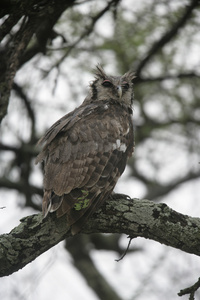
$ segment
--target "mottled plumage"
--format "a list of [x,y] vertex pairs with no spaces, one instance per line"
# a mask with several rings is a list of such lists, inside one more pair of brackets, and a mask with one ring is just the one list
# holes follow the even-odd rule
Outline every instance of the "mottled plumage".
[[131,156],[134,148],[132,119],[133,83],[134,74],[130,72],[120,77],[114,76],[108,76],[100,66],[96,66],[95,79],[91,84],[89,93],[82,105],[63,117],[54,124],[39,141],[39,143],[45,143],[43,149],[36,159],[36,163],[44,161],[44,185],[43,212],[44,218],[50,212],[56,211],[58,218],[66,213],[68,224],[71,225],[73,235],[79,232],[89,216],[95,211],[112,192],[118,179],[125,169],[127,158]]

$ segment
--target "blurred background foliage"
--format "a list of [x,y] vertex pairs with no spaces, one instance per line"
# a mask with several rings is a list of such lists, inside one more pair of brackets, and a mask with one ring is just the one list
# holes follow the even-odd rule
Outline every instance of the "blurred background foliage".
[[[2,1],[0,14],[1,20],[0,35],[1,39],[0,58],[1,118],[6,115],[1,123],[0,146],[0,179],[1,197],[5,206],[11,198],[22,210],[28,207],[30,213],[41,211],[42,183],[42,168],[33,164],[38,151],[36,144],[39,138],[54,121],[80,104],[86,95],[88,82],[93,79],[92,70],[97,63],[101,63],[109,74],[122,74],[132,69],[135,73],[134,127],[136,148],[134,156],[130,159],[124,178],[120,181],[117,191],[139,198],[143,197],[155,201],[165,201],[175,194],[180,206],[192,206],[191,210],[198,216],[200,205],[193,202],[199,191],[200,101],[200,18],[199,1],[179,0],[128,0],[96,1],[92,0],[78,1],[28,1],[21,1],[18,7],[18,1]],[[72,256],[74,264],[86,281],[98,299],[146,299],[148,294],[148,299],[176,299],[176,294],[165,288],[159,289],[153,281],[147,295],[144,290],[145,283],[151,281],[151,276],[164,262],[165,252],[159,255],[153,266],[141,273],[141,288],[131,290],[128,297],[121,294],[100,270],[101,258],[95,258],[94,251],[113,252],[122,255],[127,243],[120,235],[106,235],[100,234],[90,236],[80,235],[67,242],[65,249]],[[132,256],[145,249],[145,243],[138,246],[134,244],[127,255]],[[190,198],[184,198],[184,191],[190,187]],[[187,276],[183,274],[183,282],[188,283]],[[173,276],[177,279],[179,270]],[[6,114],[9,99],[8,114]]]

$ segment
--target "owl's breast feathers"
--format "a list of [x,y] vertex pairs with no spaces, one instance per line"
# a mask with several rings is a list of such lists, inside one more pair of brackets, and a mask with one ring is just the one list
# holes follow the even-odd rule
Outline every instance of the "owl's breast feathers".
[[68,224],[72,226],[72,234],[79,232],[84,223],[87,219],[102,203],[112,192],[118,179],[125,169],[127,158],[131,156],[134,150],[133,129],[132,120],[130,111],[118,104],[107,101],[100,101],[90,104],[82,105],[56,122],[47,132],[40,142],[45,144],[42,151],[38,156],[36,162],[44,161],[44,184],[43,213],[45,217],[50,212],[57,211],[57,216],[67,215]]

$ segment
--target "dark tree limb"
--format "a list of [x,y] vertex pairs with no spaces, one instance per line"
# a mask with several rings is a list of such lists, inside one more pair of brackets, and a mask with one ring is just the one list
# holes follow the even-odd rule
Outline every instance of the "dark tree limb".
[[134,83],[135,85],[137,84],[150,83],[161,82],[165,80],[183,79],[191,79],[189,80],[198,79],[200,78],[200,74],[199,74],[195,72],[190,72],[186,73],[170,74],[166,74],[162,76],[154,77],[137,77],[134,79]]
[[21,152],[23,156],[28,154],[30,156],[34,158],[38,155],[39,152],[38,151],[31,143],[31,145],[27,143],[28,144],[23,143],[20,147],[16,147],[11,145],[5,144],[0,142],[0,151],[10,151],[18,155],[20,155]]
[[7,62],[5,66],[5,73],[1,74],[0,81],[0,89],[1,93],[0,104],[0,122],[7,112],[8,103],[9,101],[10,91],[12,87],[14,77],[17,71],[19,64],[21,58],[33,34],[35,26],[36,26],[33,21],[33,19],[26,16],[24,16],[20,28],[13,39],[10,48],[5,50],[7,58],[5,56],[5,58]]
[[90,251],[88,251],[88,243],[91,243],[91,238],[87,235],[78,235],[73,237],[73,239],[68,239],[67,241],[66,248],[70,253],[73,258],[73,264],[80,272],[87,281],[88,285],[93,289],[100,299],[107,300],[115,299],[116,300],[122,300],[122,299],[109,284],[98,270],[95,265],[91,258]]
[[197,282],[193,285],[180,291],[178,294],[178,296],[181,296],[189,294],[190,295],[189,300],[193,300],[195,299],[194,297],[195,293],[200,287],[200,277]]
[[31,105],[31,101],[28,97],[23,90],[23,88],[15,82],[13,84],[13,89],[20,98],[22,99],[27,111],[29,118],[31,122],[31,134],[30,143],[32,144],[36,143],[37,139],[35,132],[36,132],[35,125],[36,122],[35,117],[34,111]]
[[[114,199],[105,202],[101,209],[96,212],[88,221],[81,233],[123,233],[133,237],[142,237],[153,240],[158,242],[181,250],[190,253],[200,256],[200,219],[181,214],[171,209],[164,203],[159,204],[146,200],[130,199],[132,200],[120,199]],[[71,236],[70,228],[67,226],[65,216],[61,218],[57,219],[55,214],[50,214],[46,219],[42,219],[41,214],[37,214],[25,218],[21,220],[21,224],[12,230],[9,234],[0,235],[0,276],[5,276],[17,271],[62,240]]]
[[140,77],[140,75],[143,69],[153,56],[168,43],[176,36],[179,30],[183,28],[186,23],[192,15],[193,10],[196,8],[200,5],[200,1],[198,0],[192,0],[189,5],[187,5],[183,14],[172,26],[159,40],[155,42],[149,50],[145,57],[143,58],[137,67],[136,73],[136,77]]
[[4,177],[0,177],[0,188],[6,188],[10,190],[14,189],[23,194],[27,194],[25,192],[27,188],[28,188],[29,189],[29,193],[33,195],[34,194],[41,195],[41,196],[43,195],[43,191],[42,188],[40,188],[34,185],[28,185],[28,186],[26,189],[25,182],[21,181],[17,181],[15,182],[8,179]]
[[154,199],[165,196],[166,195],[171,191],[175,189],[182,184],[191,180],[194,180],[199,178],[200,176],[200,171],[194,172],[193,171],[189,172],[189,169],[187,174],[181,178],[178,178],[172,182],[170,182],[166,185],[163,185],[158,182],[148,180],[147,177],[140,173],[137,169],[138,168],[134,168],[133,176],[134,176],[142,182],[146,184],[147,188],[147,191],[145,196],[143,197],[150,199]]
[[[9,35],[8,41],[1,47],[0,64],[0,118],[0,122],[6,114],[9,100],[10,93],[15,75],[17,71],[26,61],[30,59],[39,52],[45,53],[47,41],[51,39],[53,27],[63,12],[69,7],[73,5],[74,1],[72,0],[66,1],[62,0],[52,1],[46,1],[46,2],[37,0],[25,1],[18,1],[12,0],[12,1],[0,3],[1,12],[0,17],[7,16],[0,31],[0,38],[2,39],[7,35]],[[34,34],[36,37],[36,45],[33,46],[34,50],[29,48],[28,46]],[[19,25],[19,29],[11,34],[10,31],[15,24]]]

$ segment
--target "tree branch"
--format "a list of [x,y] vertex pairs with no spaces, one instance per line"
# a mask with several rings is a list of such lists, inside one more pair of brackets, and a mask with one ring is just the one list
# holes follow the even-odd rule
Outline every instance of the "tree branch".
[[[89,234],[98,232],[105,233],[123,233],[133,237],[142,237],[154,240],[166,245],[179,249],[186,252],[195,254],[200,256],[200,219],[181,214],[171,209],[165,203],[156,204],[148,200],[143,200],[133,199],[129,200],[125,199],[109,199],[88,221],[81,233]],[[9,234],[0,235],[0,276],[4,276],[9,275],[22,268],[43,253],[58,243],[62,240],[71,236],[70,229],[66,222],[65,216],[61,218],[57,219],[55,214],[50,214],[46,219],[42,219],[42,214],[37,214],[25,218],[21,220],[21,224],[12,230]]]
[[200,278],[198,278],[198,281],[193,285],[180,291],[178,294],[178,296],[182,296],[188,294],[190,295],[189,300],[193,300],[195,299],[194,297],[195,293],[200,287]]
[[166,80],[183,79],[190,79],[192,80],[196,78],[197,79],[199,79],[200,78],[200,74],[199,74],[195,72],[189,72],[187,73],[170,74],[166,74],[162,76],[154,77],[136,77],[134,80],[134,84],[137,85],[135,84],[151,83],[160,82]]
[[137,68],[136,73],[136,77],[140,77],[140,75],[144,67],[157,52],[173,38],[174,38],[180,29],[183,28],[186,23],[191,16],[194,9],[199,6],[200,3],[199,0],[192,0],[190,4],[191,5],[187,5],[185,10],[183,14],[177,22],[173,24],[171,28],[166,32],[165,33],[159,40],[155,42],[149,50],[145,57],[142,59]]
[[67,46],[66,48],[67,50],[64,54],[54,65],[51,69],[52,69],[59,66],[70,53],[73,49],[75,49],[78,44],[92,33],[95,26],[99,19],[107,12],[108,12],[111,7],[115,5],[116,6],[119,1],[120,0],[111,0],[111,1],[107,3],[107,5],[99,12],[94,16],[89,18],[91,21],[89,25],[85,27],[83,32],[80,35],[72,44]]
[[26,182],[23,182],[23,180],[13,181],[10,180],[5,177],[0,177],[0,188],[6,188],[10,190],[14,189],[23,194],[26,194],[27,189],[30,195],[36,194],[42,196],[43,194],[43,189],[34,185],[29,184],[28,187]]
[[[53,27],[63,12],[69,7],[73,5],[74,1],[72,0],[65,1],[61,0],[53,1],[48,1],[48,3],[36,0],[28,1],[21,1],[19,6],[19,2],[14,0],[7,3],[3,3],[3,8],[1,13],[1,17],[8,14],[10,16],[4,21],[2,30],[0,32],[0,38],[3,38],[10,33],[10,31],[15,24],[17,24],[18,20],[22,17],[21,25],[19,22],[19,29],[13,34],[4,47],[6,49],[1,49],[1,54],[2,58],[0,61],[3,67],[1,65],[0,80],[0,88],[1,92],[0,103],[0,122],[6,114],[11,90],[14,78],[17,71],[21,66],[24,63],[39,52],[45,52],[46,43],[51,36]],[[39,46],[36,45],[36,50],[34,45],[34,50],[27,47],[34,33],[36,35]],[[12,17],[14,13],[15,17]]]
[[39,152],[36,148],[37,147],[33,147],[33,145],[29,143],[26,144],[24,143],[19,147],[14,146],[6,144],[4,144],[0,142],[0,151],[9,151],[13,152],[18,155],[21,154],[24,156],[24,155],[28,155],[34,158],[35,157],[37,156]]
[[[99,272],[91,258],[90,251],[88,251],[88,245],[91,241],[89,235],[78,235],[73,237],[73,239],[68,239],[66,244],[66,248],[70,253],[73,258],[73,264],[80,272],[87,281],[88,285],[90,286],[100,299],[107,300],[113,299],[118,300],[123,300],[115,291],[100,272]],[[99,233],[98,236],[99,238]]]

